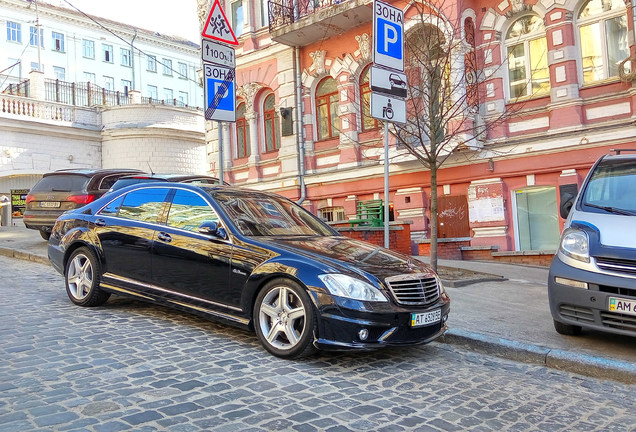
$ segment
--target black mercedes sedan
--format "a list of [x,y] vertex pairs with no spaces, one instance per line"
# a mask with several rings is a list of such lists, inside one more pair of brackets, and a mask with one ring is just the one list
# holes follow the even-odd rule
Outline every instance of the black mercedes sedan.
[[371,349],[427,343],[445,333],[450,301],[438,276],[421,262],[380,247],[344,237],[309,212],[287,199],[278,195],[222,186],[200,186],[164,182],[132,185],[111,193],[83,207],[65,213],[56,221],[48,246],[48,254],[53,267],[65,276],[66,291],[71,301],[80,306],[102,306],[113,293],[173,307],[253,330],[267,351],[281,358],[296,358],[308,355],[316,350]]

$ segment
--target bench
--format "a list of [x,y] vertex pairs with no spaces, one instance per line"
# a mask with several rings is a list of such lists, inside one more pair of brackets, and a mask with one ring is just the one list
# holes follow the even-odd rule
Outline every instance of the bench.
[[372,200],[358,201],[356,218],[348,221],[352,227],[356,225],[365,226],[380,227],[384,225],[384,208],[383,201],[378,199],[379,200]]

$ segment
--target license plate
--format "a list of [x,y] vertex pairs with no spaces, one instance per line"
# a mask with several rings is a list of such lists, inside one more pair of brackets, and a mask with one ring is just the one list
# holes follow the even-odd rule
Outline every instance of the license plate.
[[61,203],[59,202],[40,202],[40,207],[49,208],[56,208],[60,207]]
[[417,327],[426,326],[438,323],[441,319],[441,308],[433,311],[424,313],[415,313],[411,314],[411,327]]
[[614,312],[621,313],[629,315],[633,315],[636,316],[636,301],[613,297],[609,297],[609,311]]

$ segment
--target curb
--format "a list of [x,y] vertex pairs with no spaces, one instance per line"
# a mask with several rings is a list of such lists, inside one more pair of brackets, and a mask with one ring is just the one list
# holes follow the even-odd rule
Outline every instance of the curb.
[[12,249],[8,248],[0,247],[0,255],[18,259],[27,260],[29,261],[47,265],[50,265],[48,258],[40,255],[19,251]]
[[515,341],[457,329],[453,329],[446,332],[439,340],[444,343],[459,346],[483,353],[515,361],[542,365],[547,367],[596,378],[609,379],[632,385],[636,383],[636,364],[596,356],[581,354]]

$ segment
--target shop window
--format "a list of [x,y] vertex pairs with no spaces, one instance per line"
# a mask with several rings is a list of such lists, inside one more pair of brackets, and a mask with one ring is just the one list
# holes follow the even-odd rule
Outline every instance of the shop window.
[[557,195],[555,187],[533,187],[514,191],[513,195],[515,227],[515,242],[516,250],[557,250],[559,243],[559,227],[557,211]]
[[579,13],[577,22],[580,41],[582,61],[581,65],[584,84],[602,80],[618,76],[619,64],[625,59],[629,57],[628,32],[628,25],[625,4],[622,0],[589,0],[582,8]]
[[274,104],[275,100],[274,94],[270,94],[265,99],[263,106],[263,114],[265,130],[265,142],[266,146],[265,151],[268,152],[276,150],[280,147],[280,120]]
[[237,150],[236,154],[238,158],[250,157],[250,149],[249,126],[246,121],[245,114],[246,107],[245,103],[240,103],[237,108],[236,113],[236,129],[237,137],[236,135]]
[[321,140],[338,137],[339,136],[340,122],[338,111],[339,100],[336,80],[330,77],[328,77],[319,84],[316,91],[316,107],[317,123],[318,139]]
[[543,20],[537,16],[532,15],[523,17],[514,22],[508,31],[505,42],[508,62],[509,94],[511,99],[546,94],[550,91],[550,81],[547,57],[548,52],[546,34]]

